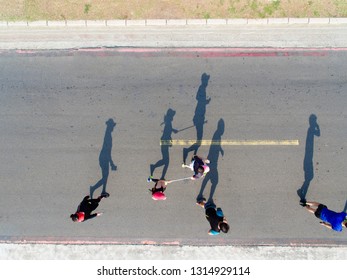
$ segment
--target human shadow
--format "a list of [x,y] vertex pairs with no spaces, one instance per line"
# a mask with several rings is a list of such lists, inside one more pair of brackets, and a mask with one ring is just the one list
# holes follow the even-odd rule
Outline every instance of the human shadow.
[[344,207],[343,212],[347,212],[347,199]]
[[113,119],[109,119],[106,123],[106,129],[102,148],[99,157],[99,164],[101,169],[102,177],[94,186],[90,186],[90,197],[92,198],[95,190],[102,186],[102,190],[101,194],[106,196],[106,197],[110,195],[106,192],[107,183],[110,169],[110,166],[113,171],[117,170],[117,167],[113,162],[111,154],[112,148],[112,133],[116,124]]
[[154,164],[150,164],[150,175],[153,176],[153,174],[156,168],[163,166],[162,174],[160,178],[162,180],[164,180],[169,166],[170,157],[169,156],[169,149],[172,145],[171,143],[172,139],[171,134],[172,136],[172,132],[177,134],[178,130],[174,129],[172,126],[173,119],[176,113],[173,109],[169,108],[167,112],[164,117],[164,122],[160,125],[164,124],[164,126],[163,133],[161,138],[162,142],[161,143],[161,147],[162,159],[161,159]]
[[201,77],[201,85],[200,85],[196,95],[197,105],[195,109],[195,113],[193,119],[193,123],[196,129],[196,143],[195,143],[191,146],[187,148],[183,148],[183,163],[186,164],[186,160],[189,152],[194,151],[194,155],[196,155],[198,150],[201,145],[201,142],[203,138],[203,130],[204,124],[208,121],[205,121],[206,107],[210,102],[211,98],[207,99],[206,90],[210,76],[205,73],[203,73]]
[[213,136],[212,141],[207,158],[210,162],[209,166],[210,170],[206,175],[203,181],[201,186],[200,191],[197,197],[197,203],[205,200],[204,195],[204,191],[209,180],[211,184],[210,192],[208,200],[213,200],[213,196],[219,181],[218,169],[218,165],[219,153],[224,157],[224,152],[221,146],[221,137],[224,133],[225,128],[225,124],[223,118],[218,121],[217,129]]
[[297,193],[300,199],[300,202],[305,202],[307,193],[310,185],[310,183],[314,177],[313,157],[314,151],[314,136],[319,137],[320,135],[320,129],[318,124],[317,123],[317,116],[313,114],[311,114],[309,118],[309,127],[307,133],[305,150],[305,154],[303,163],[304,175],[304,180],[303,184],[301,188],[297,190]]

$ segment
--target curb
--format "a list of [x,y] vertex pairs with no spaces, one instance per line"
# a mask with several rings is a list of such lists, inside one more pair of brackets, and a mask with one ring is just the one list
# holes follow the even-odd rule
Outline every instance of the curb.
[[197,25],[201,26],[206,25],[206,26],[213,25],[268,25],[279,24],[283,25],[298,24],[305,24],[309,25],[322,24],[347,24],[347,18],[265,18],[263,19],[154,19],[132,20],[75,20],[53,21],[44,20],[40,21],[0,21],[0,27],[55,27],[115,27],[138,26],[192,26]]

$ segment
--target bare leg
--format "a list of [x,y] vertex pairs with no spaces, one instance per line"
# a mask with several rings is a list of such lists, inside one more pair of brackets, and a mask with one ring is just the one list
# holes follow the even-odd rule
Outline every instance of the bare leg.
[[316,208],[312,208],[309,206],[307,206],[305,207],[308,212],[309,210],[309,212],[314,214],[316,210]]
[[321,203],[315,202],[311,202],[307,201],[306,204],[310,206],[314,206],[318,207]]
[[306,207],[305,207],[309,212],[314,214],[317,209],[317,207],[321,204],[317,202],[306,202]]

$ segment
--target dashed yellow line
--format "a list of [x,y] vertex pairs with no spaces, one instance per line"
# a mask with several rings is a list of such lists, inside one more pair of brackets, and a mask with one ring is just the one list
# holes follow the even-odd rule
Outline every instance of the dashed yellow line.
[[164,145],[186,146],[197,144],[201,145],[202,146],[219,145],[240,146],[298,146],[299,144],[299,140],[223,140],[219,141],[209,140],[203,140],[199,141],[193,140],[161,140],[159,145],[166,146]]

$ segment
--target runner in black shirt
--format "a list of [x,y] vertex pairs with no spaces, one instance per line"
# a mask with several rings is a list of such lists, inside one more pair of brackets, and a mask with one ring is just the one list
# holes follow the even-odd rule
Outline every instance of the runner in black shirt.
[[217,208],[212,199],[207,202],[204,200],[198,203],[196,203],[205,209],[205,211],[206,219],[209,221],[211,228],[208,233],[210,235],[218,235],[221,231],[225,233],[227,233],[228,232],[230,227],[229,226],[226,218],[223,213],[221,208]]
[[75,214],[71,214],[70,217],[74,222],[83,222],[94,217],[102,215],[102,213],[92,213],[98,206],[102,198],[106,197],[106,195],[102,195],[95,199],[90,199],[90,196],[85,196],[83,200],[78,207],[78,208]]
[[162,180],[158,179],[154,179],[151,175],[147,180],[147,182],[154,182],[155,184],[155,186],[153,188],[149,189],[151,192],[153,201],[154,200],[166,200],[166,196],[164,193],[166,189],[167,185],[168,184],[172,182],[170,181]]

